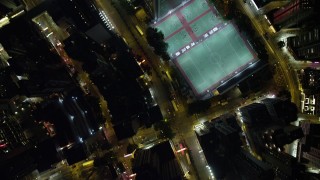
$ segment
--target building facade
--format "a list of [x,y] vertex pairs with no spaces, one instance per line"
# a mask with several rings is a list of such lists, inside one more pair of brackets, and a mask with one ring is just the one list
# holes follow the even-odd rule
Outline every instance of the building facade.
[[296,36],[290,37],[287,38],[287,45],[291,52],[295,57],[295,59],[300,60],[304,60],[319,61],[320,59],[320,45],[319,30],[320,28],[314,28],[312,29],[304,32]]
[[273,24],[279,29],[284,28],[288,28],[300,26],[305,23],[316,14],[317,14],[317,10],[319,7],[319,2],[316,0],[295,0],[283,8],[273,13]]
[[320,167],[320,125],[318,122],[306,121],[302,121],[301,120],[300,125],[303,130],[305,136],[299,140],[297,151],[297,155],[298,161],[304,163],[308,164],[308,165],[319,169]]

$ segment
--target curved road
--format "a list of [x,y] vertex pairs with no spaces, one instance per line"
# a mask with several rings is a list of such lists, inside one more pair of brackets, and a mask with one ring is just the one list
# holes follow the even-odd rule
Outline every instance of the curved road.
[[287,83],[286,85],[292,96],[292,101],[298,106],[300,106],[300,101],[299,82],[295,71],[292,67],[291,68],[287,59],[279,49],[276,44],[272,41],[265,38],[264,33],[273,34],[272,30],[270,28],[266,19],[255,10],[253,6],[251,6],[247,3],[243,3],[243,1],[241,0],[237,0],[239,1],[236,1],[240,10],[244,12],[250,19],[253,25],[253,26],[262,38],[266,46],[268,51],[271,56],[270,61],[273,61],[272,64],[279,64],[280,66],[280,71],[283,76],[284,74],[285,80]]

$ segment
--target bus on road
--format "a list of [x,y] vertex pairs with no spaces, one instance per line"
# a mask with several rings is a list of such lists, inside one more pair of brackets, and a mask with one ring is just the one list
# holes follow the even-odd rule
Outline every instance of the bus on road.
[[178,111],[178,107],[175,100],[172,100],[171,102],[175,111]]
[[144,34],[140,27],[137,25],[135,26],[140,35],[143,36]]

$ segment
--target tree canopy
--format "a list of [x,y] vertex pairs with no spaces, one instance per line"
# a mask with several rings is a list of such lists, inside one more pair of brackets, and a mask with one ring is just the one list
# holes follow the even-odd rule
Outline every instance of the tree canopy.
[[163,120],[165,121],[160,121],[154,124],[154,129],[156,130],[160,130],[160,133],[159,138],[167,138],[172,139],[175,135],[175,134],[172,130],[170,126],[170,122],[167,120]]
[[154,48],[154,53],[158,55],[165,61],[171,60],[170,59],[170,57],[168,53],[167,54],[168,45],[165,41],[164,43],[164,34],[160,31],[157,29],[152,27],[148,27],[146,30],[146,37],[148,44]]

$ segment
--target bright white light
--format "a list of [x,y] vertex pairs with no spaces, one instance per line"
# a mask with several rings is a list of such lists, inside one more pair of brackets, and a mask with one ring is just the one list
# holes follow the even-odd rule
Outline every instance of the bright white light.
[[8,17],[3,17],[5,18],[0,19],[0,28],[10,23],[10,21]]
[[176,151],[177,153],[180,152],[184,151],[188,148],[181,148],[183,149],[178,149],[180,150]]
[[154,143],[150,144],[144,147],[143,149],[149,149],[153,147],[154,145]]
[[259,9],[256,4],[255,1],[252,1],[252,3],[256,9],[257,11]]
[[24,13],[26,11],[22,10],[17,13],[11,16],[11,19],[16,17]]
[[51,32],[47,35],[45,36],[48,37],[54,33],[52,32]]
[[100,17],[105,24],[110,30],[115,28],[114,27],[113,25],[104,11],[100,11],[99,14]]
[[274,94],[269,94],[268,93],[267,98],[275,98],[277,96]]
[[124,158],[132,156],[132,153],[124,155]]

